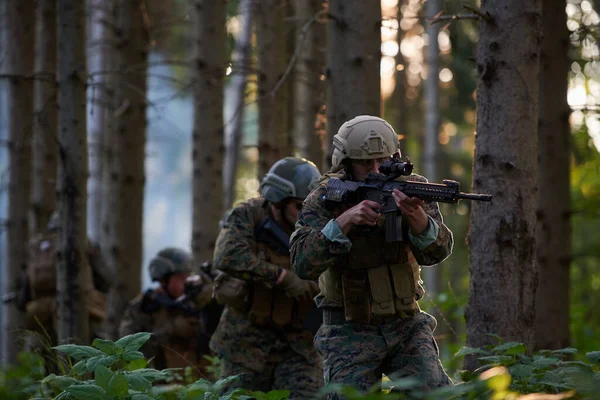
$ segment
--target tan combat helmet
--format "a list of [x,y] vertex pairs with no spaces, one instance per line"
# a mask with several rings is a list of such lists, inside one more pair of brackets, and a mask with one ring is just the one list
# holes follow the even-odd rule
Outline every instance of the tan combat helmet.
[[363,160],[384,158],[397,154],[400,156],[400,152],[398,136],[389,123],[379,117],[366,115],[361,115],[347,121],[342,125],[333,139],[334,149],[332,157],[332,166],[336,167],[340,165],[344,159],[352,159]]

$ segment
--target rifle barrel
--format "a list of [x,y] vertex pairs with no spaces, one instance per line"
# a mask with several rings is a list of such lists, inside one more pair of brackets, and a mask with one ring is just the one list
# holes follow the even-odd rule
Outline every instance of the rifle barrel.
[[478,201],[491,202],[492,200],[492,195],[486,194],[463,193],[462,193],[460,192],[456,194],[456,198],[459,199],[471,200]]

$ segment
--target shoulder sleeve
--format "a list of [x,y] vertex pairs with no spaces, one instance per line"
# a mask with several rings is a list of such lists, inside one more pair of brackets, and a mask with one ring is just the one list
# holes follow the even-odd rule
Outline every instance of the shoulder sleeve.
[[232,211],[217,238],[214,255],[214,267],[236,278],[248,281],[253,281],[261,283],[267,287],[273,287],[280,273],[280,267],[260,259],[256,255],[256,244],[254,234],[254,230],[258,213],[257,206],[250,203],[243,203]]
[[322,200],[326,190],[325,186],[321,185],[310,193],[304,203],[293,233],[290,239],[291,247],[291,261],[294,272],[303,279],[316,280],[327,268],[332,267],[340,255],[349,253],[349,246],[341,241],[332,241],[324,235],[323,230],[333,218],[333,213],[325,208]]
[[[437,202],[429,201],[425,201],[424,210],[435,222],[439,228],[436,235],[435,240],[426,247],[422,249],[419,248],[411,242],[410,247],[418,263],[425,266],[438,264],[448,257],[452,253],[453,243],[453,235],[449,228],[444,224],[442,215]],[[420,182],[429,182],[426,178],[416,174],[412,174],[406,180]]]

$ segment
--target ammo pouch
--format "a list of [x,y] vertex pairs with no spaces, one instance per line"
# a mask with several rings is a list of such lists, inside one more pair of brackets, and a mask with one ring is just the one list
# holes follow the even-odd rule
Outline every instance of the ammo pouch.
[[342,271],[329,271],[321,276],[319,283],[324,295],[329,298],[344,305],[346,321],[350,321],[367,324],[371,323],[372,316],[405,318],[415,315],[420,309],[417,301],[423,297],[424,291],[421,284],[419,272],[420,268],[408,246],[402,246],[399,252],[399,256],[394,263],[367,267],[362,269],[353,268]]

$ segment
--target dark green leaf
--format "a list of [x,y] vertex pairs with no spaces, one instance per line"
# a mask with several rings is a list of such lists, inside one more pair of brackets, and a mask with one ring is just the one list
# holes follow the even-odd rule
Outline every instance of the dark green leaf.
[[51,374],[44,378],[41,382],[50,384],[50,386],[59,390],[62,391],[74,384],[80,383],[81,381],[70,377],[64,376],[56,376],[55,374]]
[[142,377],[152,382],[153,381],[161,379],[164,379],[168,377],[168,373],[154,369],[146,368],[142,369],[140,369],[126,373],[129,375],[134,375]]
[[101,388],[95,385],[75,385],[67,388],[65,392],[70,393],[71,397],[77,400],[105,400],[109,397],[105,391]]
[[73,358],[77,360],[85,358],[96,356],[104,354],[99,350],[90,346],[84,346],[72,344],[66,344],[65,345],[61,345],[53,347],[56,351],[62,352]]
[[96,385],[100,387],[106,391],[108,391],[109,383],[112,378],[115,374],[115,373],[106,367],[102,365],[98,365],[94,370],[95,374],[95,381]]
[[144,359],[144,354],[139,351],[128,351],[123,354],[123,359],[126,361],[131,361],[140,359]]
[[594,352],[590,352],[586,353],[586,356],[590,362],[597,364],[600,364],[600,351],[592,351]]
[[118,359],[118,355],[112,355],[108,356],[103,354],[103,355],[90,358],[87,360],[85,370],[86,368],[86,372],[92,372],[100,365],[107,367],[111,367]]
[[479,348],[463,347],[453,356],[456,357],[463,356],[473,354],[489,354],[489,353]]
[[85,359],[78,362],[72,367],[71,372],[79,376],[80,376],[86,373],[86,367],[87,359],[86,361]]
[[493,356],[487,356],[479,357],[478,360],[483,361],[494,363],[502,364],[513,361],[513,357],[504,355],[497,355]]
[[495,352],[499,352],[508,355],[522,354],[526,352],[526,347],[523,343],[515,342],[507,342],[493,348],[492,351]]
[[560,349],[551,351],[552,354],[577,354],[577,349],[575,348],[568,347],[566,348]]
[[113,341],[96,338],[93,342],[92,346],[100,350],[106,354],[109,355],[117,354],[122,349],[118,346]]
[[135,390],[144,392],[152,387],[152,383],[150,381],[143,377],[138,375],[132,374],[128,374],[126,375],[125,375],[128,382],[129,382],[129,386]]
[[151,333],[141,332],[134,334],[125,336],[117,341],[116,345],[123,348],[126,351],[134,351],[138,350],[148,341],[151,336]]
[[113,396],[121,398],[127,396],[129,387],[128,386],[128,379],[122,374],[118,373],[113,376],[109,382],[108,387],[108,393]]
[[154,400],[154,398],[145,394],[141,394],[137,393],[139,394],[134,394],[131,399],[134,400]]

